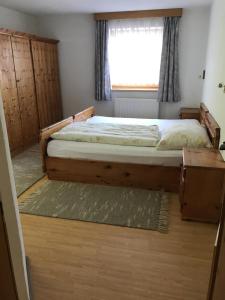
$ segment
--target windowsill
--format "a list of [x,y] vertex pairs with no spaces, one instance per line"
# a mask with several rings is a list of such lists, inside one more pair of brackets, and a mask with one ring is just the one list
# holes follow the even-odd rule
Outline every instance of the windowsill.
[[146,92],[158,92],[158,88],[138,88],[134,87],[136,88],[113,88],[110,90],[115,91],[130,91],[128,92],[132,91],[137,92],[137,91]]

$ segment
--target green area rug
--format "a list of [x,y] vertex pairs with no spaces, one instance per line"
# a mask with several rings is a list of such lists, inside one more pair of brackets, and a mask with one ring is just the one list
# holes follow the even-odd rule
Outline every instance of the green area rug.
[[20,212],[30,214],[43,216],[77,220],[99,223],[110,224],[129,227],[156,230],[163,232],[167,232],[168,228],[168,201],[167,196],[164,192],[152,191],[141,189],[108,186],[88,184],[53,181],[48,180],[22,203],[19,204]]
[[14,175],[16,187],[17,195],[18,196],[21,194],[41,178],[44,176],[42,169],[41,155],[40,152],[39,145],[35,145],[30,148],[22,153],[21,153],[13,158],[12,161],[14,171]]

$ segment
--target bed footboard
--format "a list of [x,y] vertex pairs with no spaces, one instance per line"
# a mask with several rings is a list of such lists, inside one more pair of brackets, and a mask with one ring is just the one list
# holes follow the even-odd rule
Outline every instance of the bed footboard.
[[41,130],[40,137],[40,143],[42,159],[43,171],[46,172],[46,167],[47,151],[47,147],[48,143],[51,139],[51,135],[66,126],[74,122],[84,121],[94,116],[95,112],[95,108],[92,106],[79,113],[61,121]]
[[59,158],[47,157],[46,162],[47,172],[49,179],[77,182],[100,184],[118,186],[130,186],[139,188],[143,188],[155,190],[160,190],[162,189],[169,192],[179,192],[180,171],[180,167],[171,167],[152,165],[145,165],[126,163],[109,162],[85,160]]
[[40,138],[40,145],[41,149],[42,163],[43,171],[46,172],[46,167],[47,151],[47,147],[48,143],[51,139],[51,136],[53,133],[58,131],[64,127],[72,123],[73,123],[74,119],[73,117],[70,117],[68,118],[50,126],[42,130],[41,129]]
[[94,116],[95,114],[95,108],[92,106],[88,108],[77,114],[73,116],[74,118],[74,120],[75,122],[84,121]]

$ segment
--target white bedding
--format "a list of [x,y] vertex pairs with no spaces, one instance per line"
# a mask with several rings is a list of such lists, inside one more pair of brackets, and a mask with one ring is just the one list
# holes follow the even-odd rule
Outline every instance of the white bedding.
[[170,119],[148,119],[128,118],[107,117],[101,116],[94,116],[86,121],[87,123],[92,124],[107,123],[114,124],[118,124],[139,125],[143,125],[147,126],[152,125],[156,125],[159,127],[159,131],[162,133],[166,129],[182,124],[183,126],[187,125],[187,126],[200,123],[196,120],[192,119],[176,119],[178,120]]
[[[80,142],[57,140],[52,140],[48,145],[48,156],[54,157],[91,160],[104,161],[123,162],[141,164],[172,166],[179,166],[182,162],[182,150],[177,150],[161,151],[154,147],[146,147],[126,146],[94,143]],[[181,123],[180,122],[187,124],[187,126],[192,123],[198,121],[192,120],[171,120],[149,119],[119,118],[115,118],[96,116],[85,121],[91,124],[108,123],[115,124],[115,123],[120,124],[153,125],[158,125],[161,134],[166,128],[168,128]]]
[[75,122],[55,133],[50,136],[54,139],[68,141],[70,141],[96,143],[117,145],[140,146],[155,147],[159,141],[160,137],[159,129],[157,125],[140,125],[109,123],[94,123],[96,124],[85,122]]

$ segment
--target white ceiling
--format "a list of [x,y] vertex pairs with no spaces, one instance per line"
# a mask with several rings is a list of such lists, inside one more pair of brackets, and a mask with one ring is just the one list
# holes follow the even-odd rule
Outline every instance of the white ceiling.
[[153,9],[182,7],[182,8],[198,6],[208,5],[214,0],[0,0],[0,6],[15,9],[19,11],[24,12],[35,15],[51,14],[66,13],[90,13],[97,12],[116,11],[139,10]]

